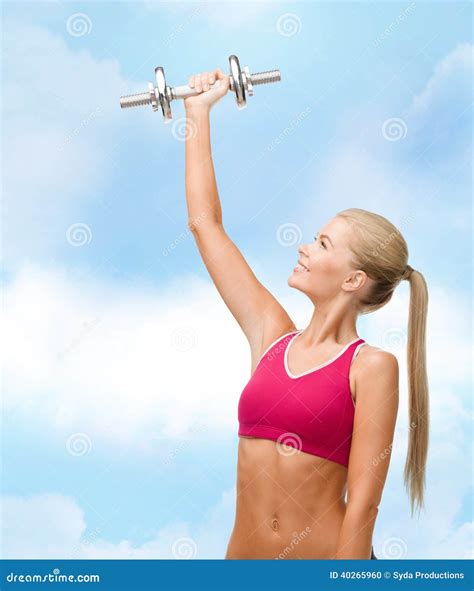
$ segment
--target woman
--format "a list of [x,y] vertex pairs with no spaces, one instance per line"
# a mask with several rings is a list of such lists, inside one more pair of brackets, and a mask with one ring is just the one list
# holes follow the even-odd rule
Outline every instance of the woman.
[[[411,286],[408,340],[409,416],[411,427],[404,475],[413,508],[423,506],[428,438],[428,388],[425,358],[425,332],[428,296],[424,277],[407,264],[407,244],[397,229],[382,216],[356,208],[340,212],[324,226],[313,242],[299,247],[299,261],[287,283],[307,295],[315,307],[308,327],[298,331],[287,312],[258,280],[224,229],[211,153],[209,120],[211,107],[229,91],[229,78],[219,69],[191,77],[189,85],[200,92],[184,101],[189,131],[186,141],[186,192],[188,224],[204,262],[218,290],[249,341],[252,361],[251,377],[240,397],[236,519],[226,554],[227,559],[373,559],[372,536],[388,468],[398,408],[398,364],[395,355],[369,345],[356,335],[357,316],[379,309],[390,300],[395,288],[405,278]],[[209,88],[218,79],[218,88]]]

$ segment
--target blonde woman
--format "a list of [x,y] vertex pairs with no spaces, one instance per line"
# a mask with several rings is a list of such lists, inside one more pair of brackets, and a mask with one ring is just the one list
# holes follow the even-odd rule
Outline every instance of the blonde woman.
[[[321,228],[312,242],[298,247],[298,262],[287,284],[308,296],[315,307],[308,327],[298,330],[286,311],[255,276],[242,255],[225,232],[211,154],[210,133],[210,110],[229,90],[229,78],[219,69],[192,76],[188,84],[200,93],[185,100],[186,116],[190,131],[186,140],[186,195],[189,226],[212,281],[248,339],[251,353],[251,377],[240,397],[238,410],[239,432],[236,517],[225,558],[232,559],[376,559],[371,540],[388,470],[399,402],[398,392],[399,368],[395,355],[367,344],[357,335],[356,322],[359,315],[374,311],[385,305],[402,279],[410,282],[410,301],[408,337],[409,441],[404,475],[413,510],[424,506],[425,471],[428,443],[428,387],[425,358],[425,332],[428,297],[424,276],[407,265],[408,249],[402,235],[385,217],[357,208],[341,211]],[[219,87],[209,88],[218,79]]]

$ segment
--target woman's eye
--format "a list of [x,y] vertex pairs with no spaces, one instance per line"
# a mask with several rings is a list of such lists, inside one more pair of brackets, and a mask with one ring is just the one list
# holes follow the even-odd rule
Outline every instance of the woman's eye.
[[[327,248],[327,247],[324,241],[321,241],[321,243],[326,250]],[[317,241],[318,237],[316,236],[315,235],[314,240]]]

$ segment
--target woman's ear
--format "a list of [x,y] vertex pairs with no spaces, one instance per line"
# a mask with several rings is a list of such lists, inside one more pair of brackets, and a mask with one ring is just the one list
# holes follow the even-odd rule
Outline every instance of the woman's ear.
[[346,291],[354,291],[362,288],[366,284],[369,279],[366,273],[362,270],[358,270],[350,273],[346,278],[343,284],[342,288]]

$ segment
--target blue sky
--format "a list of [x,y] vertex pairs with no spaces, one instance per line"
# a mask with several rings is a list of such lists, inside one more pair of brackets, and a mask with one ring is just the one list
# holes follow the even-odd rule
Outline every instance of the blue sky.
[[[287,286],[299,243],[307,240],[339,210],[356,206],[385,215],[402,230],[410,248],[409,264],[423,272],[429,285],[428,356],[431,403],[431,432],[426,513],[411,521],[402,475],[406,449],[407,415],[405,351],[409,293],[404,284],[384,309],[359,321],[359,334],[370,343],[396,353],[401,367],[401,397],[393,457],[374,536],[377,557],[456,558],[472,556],[471,476],[465,465],[471,457],[471,310],[472,8],[468,2],[245,2],[240,4],[216,3],[3,2],[3,168],[4,212],[2,261],[4,356],[2,443],[2,557],[223,558],[234,519],[238,397],[249,377],[250,357],[246,340],[212,285],[188,229],[184,190],[184,143],[179,134],[184,105],[172,103],[174,122],[166,125],[150,108],[120,111],[119,96],[145,90],[156,65],[163,65],[170,85],[185,84],[191,74],[216,67],[228,70],[228,56],[234,52],[253,71],[280,68],[283,81],[270,87],[257,87],[245,110],[238,111],[230,94],[211,113],[213,154],[225,225],[260,280],[277,296],[301,329],[310,321],[311,303]],[[287,244],[280,239],[285,228],[294,236]]]

